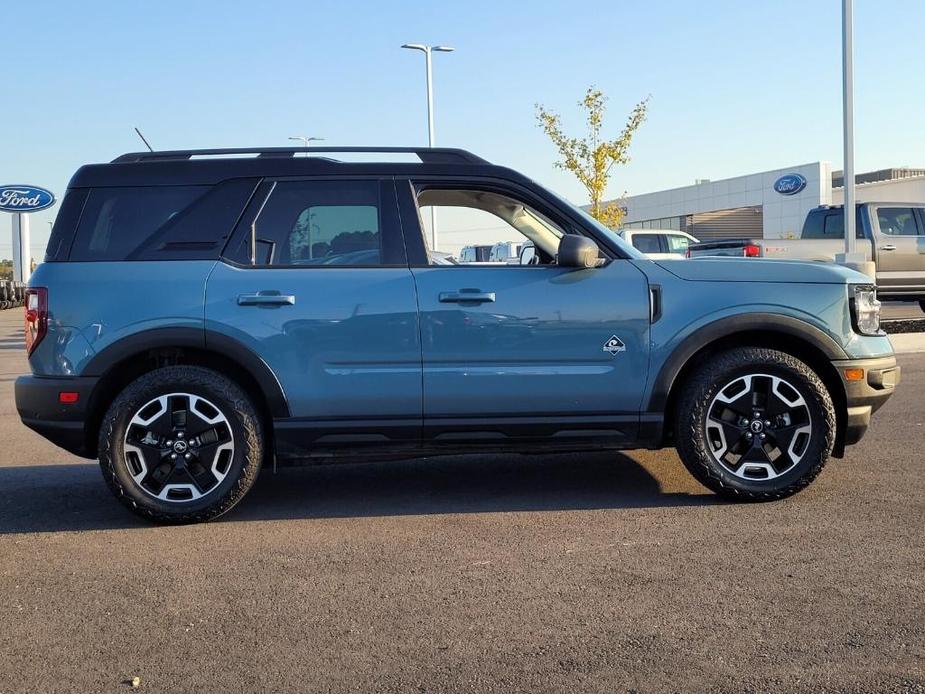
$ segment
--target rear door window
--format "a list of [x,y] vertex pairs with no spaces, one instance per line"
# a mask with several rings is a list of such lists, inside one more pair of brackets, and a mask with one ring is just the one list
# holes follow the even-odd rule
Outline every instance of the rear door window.
[[399,223],[394,184],[392,179],[292,179],[264,180],[238,224],[234,239],[222,255],[230,262],[243,266],[320,268],[325,267],[349,267],[366,268],[407,265],[407,261]]
[[913,209],[908,207],[886,207],[877,209],[877,216],[880,233],[889,236],[918,236],[922,233],[918,225],[915,213]]
[[253,223],[257,245],[254,258],[257,265],[286,266],[365,266],[381,264],[381,244],[378,183],[374,181],[282,181],[275,184],[263,208]]

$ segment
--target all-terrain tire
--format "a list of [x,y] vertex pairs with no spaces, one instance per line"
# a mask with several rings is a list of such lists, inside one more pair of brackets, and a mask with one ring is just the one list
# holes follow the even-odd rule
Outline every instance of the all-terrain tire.
[[[115,398],[102,420],[98,442],[99,460],[104,479],[118,499],[135,513],[151,521],[177,524],[207,521],[226,513],[242,499],[254,484],[260,470],[264,448],[264,434],[261,419],[251,399],[235,382],[212,370],[193,366],[169,366],[149,372],[131,383]],[[162,500],[145,491],[130,472],[124,449],[126,431],[132,419],[146,403],[165,395],[180,392],[203,398],[223,415],[233,436],[234,447],[223,479],[201,498],[187,501]]]
[[[752,347],[741,347],[717,354],[698,366],[683,385],[676,413],[675,430],[676,446],[682,462],[698,481],[724,498],[741,501],[766,501],[780,499],[797,493],[811,483],[821,471],[833,450],[836,432],[836,414],[831,395],[820,377],[808,365],[791,355],[777,350]],[[710,407],[718,393],[737,379],[752,374],[765,374],[782,378],[802,396],[811,417],[812,427],[801,459],[792,468],[772,479],[745,479],[729,470],[713,454],[707,432],[707,419]]]

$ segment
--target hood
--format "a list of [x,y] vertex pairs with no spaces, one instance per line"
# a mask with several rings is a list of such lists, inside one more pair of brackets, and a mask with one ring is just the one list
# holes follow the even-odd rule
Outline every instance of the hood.
[[819,284],[872,284],[870,277],[856,271],[831,263],[765,259],[715,257],[698,259],[659,260],[653,261],[667,271],[684,280],[694,281],[727,282],[802,283]]

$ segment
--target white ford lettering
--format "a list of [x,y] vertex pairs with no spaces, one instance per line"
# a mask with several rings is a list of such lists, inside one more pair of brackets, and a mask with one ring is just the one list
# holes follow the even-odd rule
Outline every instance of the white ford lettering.
[[5,189],[0,192],[0,206],[9,207],[34,207],[41,204],[41,194],[37,192],[34,196],[28,197],[29,193],[34,192],[30,190]]

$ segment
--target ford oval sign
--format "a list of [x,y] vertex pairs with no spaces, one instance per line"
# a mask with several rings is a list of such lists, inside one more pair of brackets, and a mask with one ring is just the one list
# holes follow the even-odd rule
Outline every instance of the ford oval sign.
[[19,213],[35,212],[52,206],[55,202],[55,196],[49,191],[40,187],[25,185],[8,185],[0,187],[0,211]]
[[807,184],[807,180],[803,175],[796,173],[791,173],[780,177],[775,182],[773,187],[776,192],[783,195],[795,195],[804,190]]

